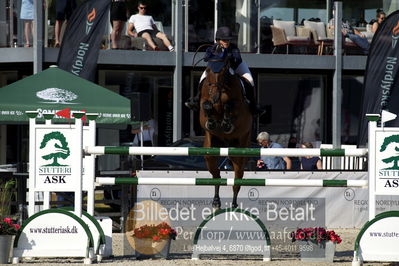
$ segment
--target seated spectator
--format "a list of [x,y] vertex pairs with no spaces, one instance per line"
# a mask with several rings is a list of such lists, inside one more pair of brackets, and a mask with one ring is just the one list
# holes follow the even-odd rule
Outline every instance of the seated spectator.
[[119,44],[122,32],[123,29],[127,20],[127,9],[125,0],[112,0],[111,5],[110,20],[111,18],[112,24],[111,41],[112,49],[116,49],[120,48]]
[[24,47],[30,47],[32,46],[30,42],[32,38],[32,22],[34,18],[34,11],[33,0],[22,0],[20,18],[25,21],[24,22],[24,33],[25,43]]
[[[309,156],[304,156],[306,157],[301,157],[301,169],[304,170],[308,170],[310,171],[322,169],[322,165],[320,157],[316,156],[315,157]],[[309,142],[305,142],[302,144],[302,148],[313,148],[313,145]]]
[[[289,157],[292,163],[292,170],[299,170],[300,168],[300,162],[299,157]],[[288,143],[287,148],[297,148],[297,138],[293,136],[291,136]]]
[[[265,156],[260,158],[257,163],[257,168],[260,169],[280,169],[282,170],[287,169],[291,169],[291,161],[289,157],[269,156]],[[271,141],[269,133],[265,132],[262,132],[258,134],[257,138],[258,144],[264,148],[283,148],[280,144]]]
[[372,25],[371,31],[374,33],[376,32],[379,26],[385,19],[386,15],[383,10],[379,9],[377,9],[377,13],[376,18],[377,19]]
[[[348,38],[354,43],[361,48],[362,48],[364,54],[366,55],[368,54],[369,46],[370,46],[366,36],[357,30],[351,27],[348,23],[343,21],[341,30],[344,37],[344,38]],[[335,14],[335,10],[333,10],[333,17],[329,22],[328,27],[330,31],[334,34],[334,30],[335,20],[334,18]]]
[[[152,17],[153,16],[146,15],[147,5],[143,2],[139,2],[138,7],[138,14],[132,15],[129,20],[128,34],[133,37],[141,37],[145,39],[150,47],[155,51],[159,49],[154,42],[152,38],[156,37],[162,40],[164,44],[170,51],[174,51],[174,49],[166,35],[158,30]],[[135,28],[136,32],[132,32]]]

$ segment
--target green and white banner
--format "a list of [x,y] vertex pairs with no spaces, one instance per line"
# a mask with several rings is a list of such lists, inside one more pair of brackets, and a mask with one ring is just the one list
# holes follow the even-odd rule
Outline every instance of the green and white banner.
[[80,181],[80,174],[79,169],[76,168],[74,160],[79,154],[79,147],[74,144],[76,137],[75,131],[63,127],[58,128],[52,127],[51,129],[41,128],[36,128],[36,146],[35,155],[36,157],[35,174],[36,189],[43,191],[74,191]]
[[399,195],[399,132],[382,131],[378,130],[376,133],[376,146],[375,150],[376,154],[375,173],[376,178],[375,182],[375,188],[376,194],[381,195]]

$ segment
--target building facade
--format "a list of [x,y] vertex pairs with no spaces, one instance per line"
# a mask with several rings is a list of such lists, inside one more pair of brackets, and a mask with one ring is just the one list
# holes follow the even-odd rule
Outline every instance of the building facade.
[[[276,49],[272,30],[273,20],[288,21],[302,27],[305,20],[321,22],[327,27],[335,3],[330,0],[293,1],[281,0],[190,0],[186,1],[166,0],[147,0],[148,12],[159,24],[175,45],[175,52],[139,50],[130,44],[124,44],[123,49],[110,49],[109,36],[112,27],[107,28],[97,65],[97,83],[126,97],[135,92],[150,92],[152,105],[149,107],[157,124],[155,136],[157,145],[166,146],[181,138],[203,134],[198,122],[197,114],[188,110],[184,105],[185,99],[196,94],[199,79],[205,68],[204,62],[195,63],[202,58],[205,44],[212,44],[215,31],[219,26],[229,26],[234,32],[236,42],[255,79],[258,103],[266,108],[267,114],[256,120],[253,132],[253,140],[259,131],[269,131],[274,140],[286,146],[290,137],[295,136],[299,142],[308,141],[316,143],[355,144],[361,104],[362,89],[367,57],[356,48],[342,46],[342,52],[336,53],[332,45],[323,48],[322,54],[318,55],[318,46],[310,36],[309,44],[298,46],[279,45]],[[34,10],[36,14],[32,39],[33,47],[25,48],[24,20],[20,19],[21,0],[0,0],[0,86],[2,87],[56,63],[59,49],[54,47],[55,1],[46,1],[43,10]],[[387,16],[399,7],[399,0],[349,0],[339,4],[338,16],[360,30],[366,31],[371,20],[375,18],[377,9],[383,9]],[[27,159],[27,125],[0,125],[0,165]],[[133,138],[128,127],[112,126],[99,129],[99,145],[117,145],[131,142]],[[126,0],[129,14],[137,14],[137,1]],[[106,167],[112,169],[117,168],[117,162]],[[35,1],[35,7],[40,6],[42,1]]]

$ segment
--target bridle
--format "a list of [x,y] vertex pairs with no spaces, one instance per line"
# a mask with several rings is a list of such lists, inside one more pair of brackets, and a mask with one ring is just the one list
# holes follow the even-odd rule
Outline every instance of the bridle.
[[[219,102],[221,93],[226,92],[229,88],[226,83],[227,77],[227,75],[230,75],[229,71],[230,65],[228,56],[227,55],[225,59],[210,59],[209,62],[224,62],[224,65],[222,71],[222,77],[217,80],[219,81],[213,82],[208,82],[208,95],[212,100],[212,104],[215,104]],[[213,88],[217,87],[217,91],[216,95],[212,95],[213,93],[212,87]]]

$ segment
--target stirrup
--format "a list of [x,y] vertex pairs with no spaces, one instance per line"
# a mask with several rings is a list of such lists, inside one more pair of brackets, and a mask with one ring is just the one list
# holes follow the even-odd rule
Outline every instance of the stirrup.
[[266,110],[263,109],[257,105],[254,105],[253,107],[252,105],[251,112],[254,116],[258,116],[260,117],[266,113]]
[[196,102],[192,100],[185,102],[185,106],[194,111],[198,111],[199,109],[198,102]]

